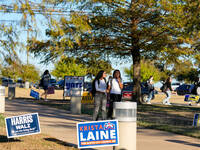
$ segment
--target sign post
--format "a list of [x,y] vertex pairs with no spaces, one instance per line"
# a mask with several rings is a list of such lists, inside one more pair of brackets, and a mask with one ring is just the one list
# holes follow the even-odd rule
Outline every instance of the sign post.
[[71,97],[71,113],[74,114],[81,114],[81,98],[83,91],[84,77],[82,76],[65,76],[64,81],[64,95],[63,95],[64,97],[68,96]]
[[23,136],[35,134],[37,134],[41,132],[39,122],[38,113],[34,113],[30,114],[27,114],[18,116],[14,116],[5,118],[6,127],[7,133],[7,137],[10,138],[18,137]]
[[119,145],[119,136],[118,125],[118,121],[116,120],[104,120],[106,121],[101,121],[85,122],[77,123],[77,132],[78,148],[88,148],[97,147],[110,146],[114,146]]

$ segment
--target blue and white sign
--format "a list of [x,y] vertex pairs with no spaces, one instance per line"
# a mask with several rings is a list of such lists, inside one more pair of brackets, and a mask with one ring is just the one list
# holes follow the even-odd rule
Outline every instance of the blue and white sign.
[[195,113],[193,122],[193,126],[197,127],[200,126],[200,114],[199,113]]
[[64,94],[65,98],[67,96],[82,96],[84,81],[84,77],[82,76],[65,76],[64,79]]
[[95,147],[110,146],[114,146],[119,145],[119,136],[118,125],[118,121],[116,120],[104,120],[106,121],[101,121],[85,122],[77,123],[77,132],[78,148],[88,148]]
[[27,114],[18,116],[14,116],[5,118],[6,125],[7,135],[8,138],[12,138],[22,136],[28,135],[37,134],[41,132],[40,130],[40,126],[39,122],[38,113],[30,113],[32,114]]

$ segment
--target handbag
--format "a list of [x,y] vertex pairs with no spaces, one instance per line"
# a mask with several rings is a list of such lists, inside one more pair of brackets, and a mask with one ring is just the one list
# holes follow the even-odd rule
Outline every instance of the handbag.
[[49,86],[48,89],[47,94],[54,94],[55,92],[55,91],[53,86]]

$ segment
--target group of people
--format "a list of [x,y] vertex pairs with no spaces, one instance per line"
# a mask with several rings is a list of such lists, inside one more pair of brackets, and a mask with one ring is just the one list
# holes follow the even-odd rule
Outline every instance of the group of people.
[[[171,84],[172,80],[170,76],[169,76],[163,84],[162,88],[161,86],[161,90],[166,96],[166,98],[164,98],[162,103],[165,105],[171,105],[170,101],[171,95],[171,94],[173,91]],[[153,94],[154,90],[154,86],[153,83],[154,85],[153,80],[153,76],[149,76],[151,77],[147,80],[148,91],[149,90],[148,98],[146,102],[148,103],[146,104],[151,104],[151,100],[154,93]]]
[[[108,82],[106,82],[106,76],[107,76],[105,71],[101,70],[102,71],[99,71],[92,83],[93,89],[95,89],[95,93],[94,98],[95,100],[94,105],[93,120],[98,120],[99,116],[100,108],[102,112],[102,118],[103,120],[108,119],[113,119],[113,106],[114,102],[120,102],[122,98],[123,80],[122,82],[121,74],[119,70],[114,70],[113,75],[114,76],[110,76]],[[162,92],[166,93],[166,97],[163,101],[163,105],[171,105],[170,101],[172,89],[171,84],[171,77],[168,77],[162,87]],[[44,90],[44,92],[41,96],[41,98],[44,94],[44,100],[47,101],[47,96],[48,88],[51,77],[51,76],[48,70],[45,70],[45,71],[42,76],[40,82],[40,87],[41,85]],[[154,88],[153,76],[149,76],[151,77],[147,80],[148,94],[148,98],[146,102],[147,104],[151,104],[151,100],[153,96]],[[109,106],[107,111],[107,109],[107,100],[109,100]]]
[[[94,121],[98,120],[99,116],[99,112],[101,108],[102,114],[102,118],[103,120],[108,119],[112,119],[113,111],[113,103],[116,102],[120,102],[122,97],[123,82],[122,81],[121,74],[119,70],[114,70],[112,78],[109,78],[108,82],[106,82],[106,76],[107,76],[105,71],[101,70],[97,75],[94,80],[92,84],[96,91],[95,93],[94,100],[95,98],[94,106],[93,119]],[[107,103],[107,99],[109,99],[109,103],[108,112],[106,109]]]
[[[113,115],[113,106],[114,102],[120,102],[122,98],[123,80],[122,82],[121,74],[119,70],[114,70],[113,75],[110,79],[110,76],[108,82],[106,82],[106,72],[102,70],[97,74],[92,84],[95,89],[95,93],[94,98],[95,99],[94,106],[93,119],[94,121],[98,120],[99,116],[100,108],[102,112],[102,118],[103,120],[108,119],[112,119]],[[166,98],[163,100],[163,104],[166,105],[171,105],[170,101],[169,101],[171,97],[171,93],[173,90],[171,86],[171,81],[172,81],[171,77],[168,77],[164,83],[162,92],[166,94]],[[153,96],[154,92],[154,87],[153,76],[149,76],[151,77],[147,80],[148,92],[148,98],[146,102],[147,104],[151,104],[151,100]],[[107,100],[109,100],[109,105],[108,110],[106,110],[107,106]]]

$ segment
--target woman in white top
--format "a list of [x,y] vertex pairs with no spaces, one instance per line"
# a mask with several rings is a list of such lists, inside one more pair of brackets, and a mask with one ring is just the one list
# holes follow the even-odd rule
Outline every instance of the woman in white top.
[[98,120],[99,112],[100,107],[101,107],[102,113],[102,119],[105,120],[106,120],[106,110],[107,98],[106,94],[107,92],[106,79],[105,81],[106,76],[106,72],[102,70],[100,71],[99,72],[95,78],[93,82],[94,85],[95,83],[95,88],[96,90],[94,98],[95,102],[94,105],[95,103],[93,115],[93,120],[96,121]]
[[108,112],[108,118],[112,119],[113,109],[113,103],[116,102],[120,102],[122,97],[123,82],[122,81],[121,74],[119,70],[115,70],[113,73],[113,78],[109,81],[108,85],[108,89],[110,92],[110,100]]

